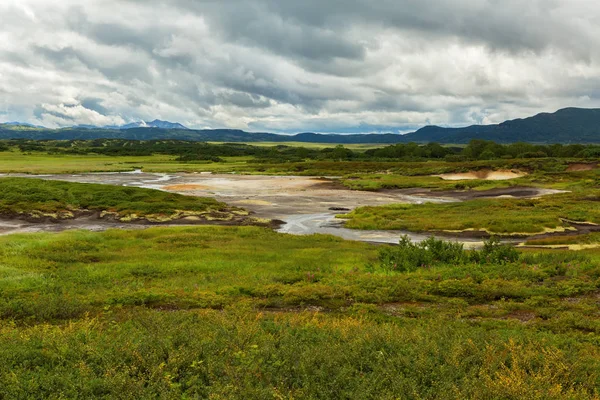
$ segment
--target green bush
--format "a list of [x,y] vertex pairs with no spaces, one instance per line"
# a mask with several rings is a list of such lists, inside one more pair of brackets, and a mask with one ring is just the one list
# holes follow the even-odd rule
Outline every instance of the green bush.
[[468,251],[464,249],[463,244],[441,240],[431,237],[419,243],[413,243],[408,236],[403,236],[400,240],[398,246],[382,248],[379,252],[378,257],[381,269],[386,272],[411,272],[421,268],[426,268],[437,265],[462,265],[470,263],[479,264],[500,264],[511,263],[519,260],[520,254],[515,248],[508,244],[501,243],[499,239],[493,238],[485,242],[483,248],[478,251]]
[[519,259],[520,253],[511,245],[501,243],[499,239],[494,237],[484,243],[484,246],[482,250],[471,254],[471,260],[480,263],[485,263],[502,264],[514,262]]
[[468,256],[462,244],[444,241],[431,237],[420,243],[413,243],[408,236],[403,236],[400,241],[398,246],[392,247],[387,247],[380,250],[378,258],[382,269],[389,272],[410,272],[422,267],[427,267],[437,264],[463,264],[468,260]]

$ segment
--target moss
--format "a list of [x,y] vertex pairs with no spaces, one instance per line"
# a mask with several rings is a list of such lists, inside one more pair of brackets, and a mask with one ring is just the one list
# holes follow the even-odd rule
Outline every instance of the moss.
[[133,213],[122,216],[118,219],[122,222],[132,222],[141,219],[141,217],[134,213]]
[[223,221],[221,222],[232,221],[234,218],[234,214],[230,213],[215,213],[211,214],[205,215],[205,219],[208,221]]
[[238,216],[247,216],[251,214],[248,211],[244,210],[235,210],[231,212]]

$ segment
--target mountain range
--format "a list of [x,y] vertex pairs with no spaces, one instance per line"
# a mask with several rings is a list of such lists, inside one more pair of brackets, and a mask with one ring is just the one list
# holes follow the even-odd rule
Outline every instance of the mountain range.
[[600,143],[600,109],[565,108],[553,113],[542,113],[532,117],[507,121],[499,124],[489,125],[477,125],[461,128],[445,128],[437,126],[428,126],[405,136],[410,142],[468,143],[472,139],[492,140],[503,143],[509,143],[523,141],[538,143]]
[[0,139],[46,139],[67,140],[100,139],[159,140],[163,139],[197,141],[232,142],[286,142],[290,141],[299,142],[342,144],[364,143],[381,144],[406,143],[411,142],[422,143],[433,142],[453,144],[467,143],[473,139],[491,140],[500,143],[511,143],[521,141],[536,143],[600,143],[600,109],[565,108],[553,113],[542,113],[529,118],[512,120],[492,125],[476,125],[460,128],[452,128],[436,126],[427,126],[414,132],[403,135],[397,134],[355,134],[351,135],[307,133],[301,133],[294,135],[286,135],[227,129],[197,130],[189,129],[178,123],[156,120],[149,122],[138,122],[121,126],[98,127],[94,126],[80,126],[58,129],[48,129],[27,124],[11,123],[0,124]]
[[170,129],[175,129],[188,130],[188,128],[181,124],[156,119],[150,122],[143,121],[135,122],[119,126],[114,125],[101,127],[93,125],[79,125],[72,127],[75,128],[96,129],[119,130],[126,130],[136,128],[147,128]]

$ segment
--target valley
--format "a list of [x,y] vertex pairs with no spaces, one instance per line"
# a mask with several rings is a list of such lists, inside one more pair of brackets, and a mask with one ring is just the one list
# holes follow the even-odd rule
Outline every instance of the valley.
[[[276,158],[277,162],[255,156],[220,157],[218,152],[231,152],[231,146],[201,147],[218,161],[184,162],[169,154],[122,155],[64,154],[51,150],[58,143],[29,152],[13,147],[0,154],[0,334],[1,379],[6,392],[17,398],[32,391],[45,395],[57,390],[65,396],[153,397],[208,393],[206,388],[224,398],[266,397],[283,390],[298,398],[313,398],[327,390],[348,391],[348,397],[380,398],[408,390],[421,392],[424,398],[495,398],[514,389],[508,363],[522,364],[520,393],[558,393],[557,397],[593,398],[600,371],[600,356],[597,352],[600,243],[597,201],[600,184],[597,160],[578,157],[449,161],[434,159],[300,160],[282,161],[272,147],[242,149]],[[563,368],[564,375],[540,374],[548,369]],[[330,149],[316,146],[316,154],[331,156]],[[352,150],[360,153],[380,149],[369,147]],[[292,147],[280,150],[286,153],[304,152]],[[439,396],[451,386],[453,395]]]

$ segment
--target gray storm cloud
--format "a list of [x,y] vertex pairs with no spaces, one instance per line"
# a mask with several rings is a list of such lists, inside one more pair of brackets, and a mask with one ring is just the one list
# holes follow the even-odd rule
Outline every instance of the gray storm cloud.
[[282,1],[276,0],[173,1],[143,0],[65,0],[52,4],[44,0],[0,0],[0,121],[16,120],[54,127],[78,124],[113,125],[141,119],[161,118],[180,122],[192,127],[222,127],[293,132],[309,130],[327,132],[407,131],[431,123],[455,125],[496,122],[568,106],[597,107],[600,103],[600,4],[586,0],[327,0]]

